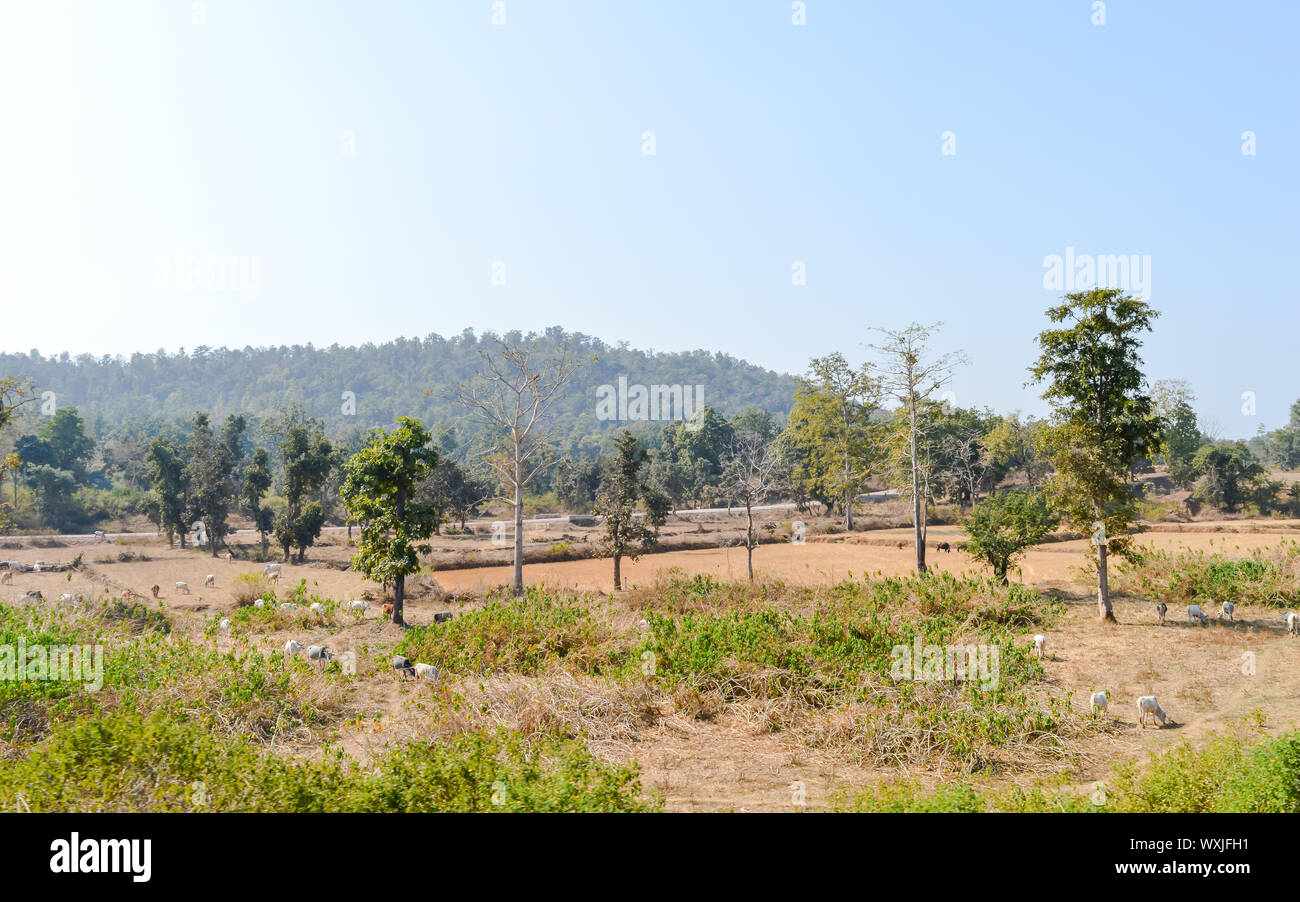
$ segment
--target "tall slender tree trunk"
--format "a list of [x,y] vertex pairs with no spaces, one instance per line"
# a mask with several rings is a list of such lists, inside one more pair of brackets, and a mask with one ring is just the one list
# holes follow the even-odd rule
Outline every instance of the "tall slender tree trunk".
[[754,579],[754,572],[752,560],[753,552],[755,545],[755,536],[753,523],[752,502],[747,501],[746,506],[748,524],[746,538],[748,579],[752,583]]
[[1097,544],[1097,575],[1099,618],[1102,622],[1117,623],[1109,595],[1108,572],[1108,548],[1105,540]]
[[613,557],[613,576],[614,588],[616,591],[621,590],[621,554],[615,553]]
[[518,595],[523,593],[523,580],[522,575],[523,559],[523,467],[520,442],[517,438],[515,444],[514,473],[514,521],[515,525],[514,548],[513,579],[512,587],[514,594]]
[[[399,627],[404,625],[403,613],[405,578],[405,574],[399,573],[394,578],[394,593],[392,622]],[[405,513],[406,491],[404,487],[399,486],[397,492],[395,500],[395,513],[396,521],[399,525],[404,522]]]
[[917,572],[926,573],[926,539],[923,519],[923,505],[918,454],[917,423],[915,404],[914,400],[909,406],[909,446],[912,468],[912,488],[914,512],[914,538]]

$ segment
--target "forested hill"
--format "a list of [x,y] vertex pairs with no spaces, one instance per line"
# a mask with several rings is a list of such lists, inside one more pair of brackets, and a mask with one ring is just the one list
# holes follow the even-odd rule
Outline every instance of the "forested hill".
[[[481,363],[477,348],[496,346],[487,335],[480,337],[469,330],[450,339],[435,335],[350,347],[285,346],[236,350],[202,347],[171,353],[135,354],[128,358],[10,353],[0,354],[0,376],[31,377],[39,391],[54,391],[58,407],[76,406],[99,439],[129,422],[187,419],[197,410],[208,411],[217,421],[231,413],[246,413],[258,420],[274,414],[285,402],[300,402],[309,414],[323,420],[332,435],[354,426],[389,426],[398,415],[416,416],[432,426],[456,420],[467,425],[464,409],[448,396],[452,388],[469,378]],[[502,335],[509,342],[532,341],[540,354],[565,344],[571,357],[584,361],[555,410],[560,433],[575,439],[599,435],[621,424],[597,421],[597,389],[626,375],[628,384],[702,386],[703,403],[729,415],[753,404],[783,418],[791,408],[796,380],[723,354],[704,351],[659,353],[608,345],[598,339],[554,327],[539,335]],[[355,414],[345,413],[345,392],[355,393]]]

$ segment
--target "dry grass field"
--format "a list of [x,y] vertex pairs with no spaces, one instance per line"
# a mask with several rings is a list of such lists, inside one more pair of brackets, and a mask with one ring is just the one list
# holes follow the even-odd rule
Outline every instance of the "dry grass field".
[[[556,727],[584,738],[598,758],[613,762],[639,761],[644,790],[662,795],[667,810],[791,810],[793,785],[803,784],[809,808],[824,807],[833,794],[902,776],[933,785],[952,773],[927,761],[874,760],[826,737],[841,727],[842,711],[816,709],[789,721],[770,698],[733,703],[631,691],[574,668],[450,675],[435,688],[400,680],[384,664],[404,634],[380,613],[381,588],[340,567],[352,551],[340,531],[330,531],[306,564],[285,563],[280,596],[304,580],[307,592],[337,601],[366,597],[377,601],[364,615],[339,614],[308,628],[297,622],[272,623],[236,636],[213,629],[214,621],[236,609],[230,590],[239,574],[260,573],[262,564],[173,548],[156,538],[42,540],[15,538],[0,540],[0,560],[82,562],[77,572],[18,573],[1,591],[24,605],[23,592],[39,588],[50,606],[65,592],[96,599],[130,590],[152,604],[150,586],[160,585],[159,607],[172,618],[173,632],[225,649],[244,644],[271,652],[291,639],[357,653],[358,667],[343,696],[342,709],[323,730],[298,730],[276,739],[280,751],[309,759],[318,755],[326,739],[362,761],[400,740],[445,735],[473,722],[505,725],[525,733]],[[1113,699],[1107,727],[1072,730],[1057,752],[1028,754],[980,775],[994,787],[1058,777],[1077,787],[1105,777],[1116,760],[1137,760],[1184,740],[1193,743],[1258,710],[1272,733],[1300,724],[1300,642],[1287,637],[1277,611],[1239,605],[1234,624],[1213,620],[1208,628],[1189,627],[1171,605],[1169,622],[1159,626],[1150,600],[1120,596],[1116,606],[1118,625],[1101,626],[1082,570],[1087,542],[1075,540],[1045,544],[1026,555],[1015,581],[1054,592],[1065,612],[1047,630],[1046,676],[1033,693],[1070,695],[1073,712],[1083,719],[1090,692],[1105,688]],[[581,595],[581,604],[599,610],[603,631],[636,637],[646,600],[667,580],[707,575],[726,582],[744,579],[745,549],[735,546],[648,554],[623,566],[632,588],[614,596],[608,559],[528,564],[527,582]],[[760,582],[819,590],[851,578],[905,575],[913,568],[908,530],[880,530],[759,546],[754,555]],[[407,604],[408,623],[427,626],[436,612],[464,613],[484,605],[484,592],[507,581],[508,567],[446,568],[449,553],[499,554],[484,535],[440,540],[431,579],[420,580]],[[1142,539],[1155,548],[1215,551],[1234,559],[1300,535],[1296,521],[1245,521],[1159,526]],[[1163,729],[1138,729],[1132,701],[1141,694],[1157,694],[1175,723]],[[595,531],[558,523],[530,534],[530,548],[543,548],[554,542],[594,543]],[[932,567],[956,575],[984,573],[964,553],[929,551]],[[721,516],[708,527],[715,538],[732,534],[738,523]],[[959,540],[956,528],[941,526],[930,531],[930,543]],[[673,535],[699,534],[699,523],[681,523]],[[242,555],[255,548],[240,534],[233,546]],[[1243,672],[1243,653],[1254,655],[1255,673]],[[175,582],[188,582],[193,594],[177,593]],[[215,588],[202,587],[207,574],[215,575]]]

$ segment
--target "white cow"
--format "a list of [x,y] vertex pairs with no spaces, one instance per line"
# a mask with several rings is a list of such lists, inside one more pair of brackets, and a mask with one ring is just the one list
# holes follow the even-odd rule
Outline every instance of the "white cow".
[[1104,714],[1107,710],[1108,706],[1108,697],[1106,691],[1099,691],[1093,693],[1091,697],[1091,711],[1094,715],[1099,711]]
[[206,588],[211,587],[215,587],[215,574],[209,574],[205,577],[204,586]]
[[190,595],[191,591],[187,583],[183,581],[177,581],[175,584],[175,588],[183,594]]
[[1208,625],[1208,616],[1204,614],[1199,605],[1188,605],[1186,610],[1189,625],[1195,625],[1198,623],[1204,626]]
[[1148,716],[1154,719],[1158,719],[1161,726],[1167,723],[1167,715],[1159,706],[1156,696],[1139,696],[1137,703],[1140,725],[1145,728]]

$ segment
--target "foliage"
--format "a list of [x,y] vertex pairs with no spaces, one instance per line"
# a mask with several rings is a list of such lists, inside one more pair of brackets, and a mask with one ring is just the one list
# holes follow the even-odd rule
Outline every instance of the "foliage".
[[970,538],[958,547],[986,563],[994,570],[994,576],[1004,583],[1008,581],[1008,571],[1015,559],[1027,549],[1041,542],[1057,526],[1058,518],[1049,509],[1042,495],[1031,491],[1013,491],[993,495],[973,511],[963,525]]

